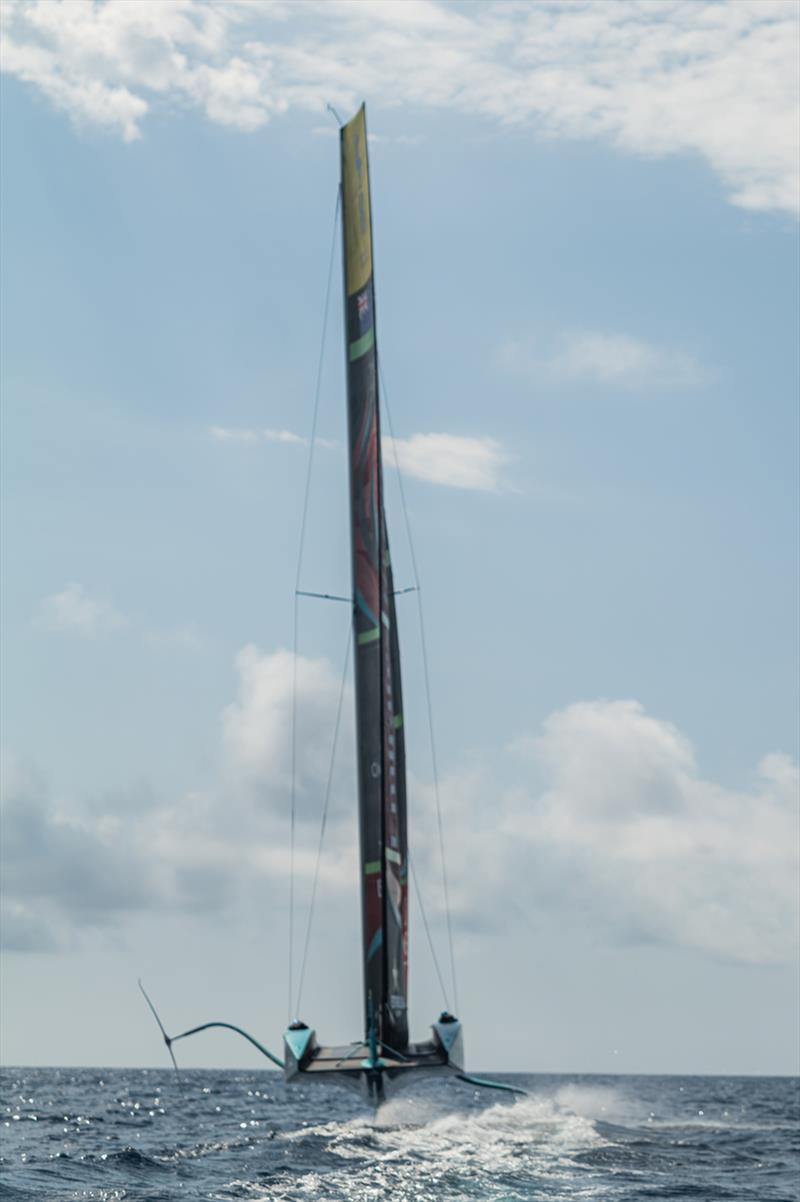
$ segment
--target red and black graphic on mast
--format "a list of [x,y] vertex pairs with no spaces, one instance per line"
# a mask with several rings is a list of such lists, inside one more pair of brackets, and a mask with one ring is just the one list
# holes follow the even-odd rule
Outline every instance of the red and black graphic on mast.
[[379,1040],[400,1051],[408,1042],[407,1003],[407,861],[405,769],[399,654],[392,576],[383,505],[370,202],[364,107],[341,131],[342,180],[351,519],[351,534],[360,847],[362,879],[362,921],[365,1021],[367,1033],[373,1020]]

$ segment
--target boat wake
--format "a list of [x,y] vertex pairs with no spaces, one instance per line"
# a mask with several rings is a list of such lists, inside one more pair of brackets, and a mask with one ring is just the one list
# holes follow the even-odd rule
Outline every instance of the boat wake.
[[551,1098],[530,1098],[478,1104],[470,1098],[466,1106],[454,1104],[452,1091],[433,1096],[396,1098],[380,1108],[377,1114],[300,1128],[286,1136],[301,1152],[307,1148],[310,1161],[322,1151],[325,1162],[298,1188],[298,1181],[284,1178],[285,1197],[368,1198],[382,1195],[410,1199],[463,1198],[558,1197],[574,1177],[574,1156],[605,1143],[592,1118]]
[[790,1079],[657,1077],[573,1078],[539,1076],[514,1080],[529,1089],[528,1097],[499,1096],[438,1079],[397,1097],[374,1112],[349,1090],[315,1085],[286,1086],[277,1074],[247,1071],[188,1070],[181,1088],[171,1070],[31,1070],[12,1070],[5,1075],[3,1175],[8,1202],[91,1198],[98,1202],[177,1202],[184,1199],[248,1200],[252,1202],[377,1202],[384,1197],[409,1202],[558,1202],[601,1198],[605,1202],[640,1202],[646,1197],[713,1202],[796,1202],[800,1150],[797,1127],[798,1083]]

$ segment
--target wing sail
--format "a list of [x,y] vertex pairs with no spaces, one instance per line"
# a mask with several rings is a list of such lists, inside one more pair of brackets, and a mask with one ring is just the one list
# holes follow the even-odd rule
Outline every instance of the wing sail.
[[407,860],[404,745],[399,655],[391,566],[383,500],[370,196],[365,106],[341,129],[341,159],[351,515],[351,536],[361,870],[365,1024],[367,1033],[374,1021],[378,1039],[402,1051],[408,1043],[407,1002]]

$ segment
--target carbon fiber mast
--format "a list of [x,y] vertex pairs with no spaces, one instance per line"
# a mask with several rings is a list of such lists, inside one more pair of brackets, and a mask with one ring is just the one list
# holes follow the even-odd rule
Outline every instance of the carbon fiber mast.
[[392,572],[383,500],[372,228],[365,105],[340,130],[341,176],[350,499],[362,929],[364,1040],[347,1048],[320,1048],[314,1032],[298,1021],[285,1034],[286,1080],[302,1075],[346,1077],[365,1083],[370,1097],[383,1098],[387,1080],[408,1076],[411,1069],[462,1071],[461,1023],[445,1012],[433,1026],[433,1040],[418,1045],[408,1042],[408,867],[405,754],[399,648]]

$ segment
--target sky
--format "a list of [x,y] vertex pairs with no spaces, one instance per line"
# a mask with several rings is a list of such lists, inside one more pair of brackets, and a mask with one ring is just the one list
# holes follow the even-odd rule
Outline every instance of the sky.
[[[415,898],[411,915],[411,1027],[420,1039],[445,1003],[463,1018],[469,1068],[494,1071],[798,1073],[798,145],[798,6],[792,2],[441,3],[432,0],[4,2],[2,56],[2,1060],[15,1064],[162,1065],[165,1050],[136,986],[141,976],[171,1032],[214,1018],[241,1024],[276,1051],[288,1013],[298,1012],[330,1043],[361,1035],[352,682],[347,674],[305,978],[298,981],[348,633],[347,606],[302,599],[294,659],[293,598],[318,365],[319,409],[300,588],[347,594],[349,578],[336,120],[368,102],[388,522],[398,588],[416,582],[398,482],[400,469],[421,586],[457,975],[449,972],[417,595],[398,597],[408,748],[411,847],[445,989],[439,983]],[[295,971],[288,980],[289,813],[293,679],[297,679],[298,738]],[[180,1045],[185,1066],[262,1065],[249,1045],[219,1031]]]

